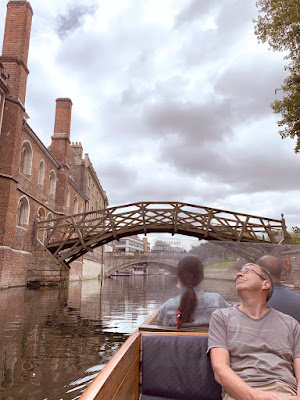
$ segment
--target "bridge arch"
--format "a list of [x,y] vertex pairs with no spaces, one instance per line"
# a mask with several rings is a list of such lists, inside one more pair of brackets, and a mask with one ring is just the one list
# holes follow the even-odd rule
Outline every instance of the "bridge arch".
[[87,252],[112,241],[120,238],[137,234],[158,233],[164,232],[196,237],[200,239],[226,241],[266,243],[277,243],[273,230],[281,230],[284,241],[288,241],[289,237],[287,233],[284,218],[278,220],[241,213],[178,202],[141,202],[80,214],[57,218],[45,223],[39,222],[39,229],[45,231],[44,247],[53,257],[63,265],[67,265]]
[[182,253],[166,254],[157,254],[149,253],[133,255],[128,255],[122,254],[117,256],[113,253],[108,253],[110,254],[106,254],[104,263],[105,267],[104,276],[108,277],[121,269],[139,265],[159,265],[173,273],[176,273],[177,264],[179,259],[182,257]]
[[[115,273],[123,269],[123,268],[127,268],[142,265],[138,262],[132,262],[125,264],[116,266],[112,269],[108,271],[105,270],[105,274],[104,275],[105,277],[109,277]],[[174,274],[176,274],[176,266],[171,265],[167,263],[157,263],[158,264],[163,268],[169,271]],[[156,264],[155,262],[150,262],[150,260],[147,264],[151,265]]]

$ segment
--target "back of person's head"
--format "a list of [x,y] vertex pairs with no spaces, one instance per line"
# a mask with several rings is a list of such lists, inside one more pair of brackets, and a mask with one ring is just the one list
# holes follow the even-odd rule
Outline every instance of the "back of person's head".
[[280,280],[282,270],[283,266],[282,264],[282,260],[278,258],[271,255],[266,255],[259,258],[256,263],[260,266],[264,268],[269,272],[273,279],[278,280]]
[[201,283],[204,277],[204,270],[203,265],[201,261],[198,257],[190,255],[184,257],[178,262],[177,269],[177,276],[180,281],[186,288],[185,292],[182,296],[178,311],[182,312],[181,313],[180,321],[183,323],[188,322],[192,322],[192,315],[195,308],[197,304],[197,297],[193,289],[193,288]]

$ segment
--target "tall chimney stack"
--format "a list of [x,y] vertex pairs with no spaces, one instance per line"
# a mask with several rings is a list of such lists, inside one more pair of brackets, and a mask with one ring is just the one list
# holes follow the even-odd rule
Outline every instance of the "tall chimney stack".
[[70,143],[70,133],[71,119],[72,101],[67,98],[58,98],[56,101],[56,108],[54,129],[54,133],[51,138],[52,139],[51,148],[51,152],[55,159],[60,162],[67,164],[69,163]]
[[26,88],[29,71],[27,67],[27,63],[31,29],[31,25],[33,13],[31,6],[26,0],[18,0],[13,1],[9,1],[7,5],[7,11],[3,44],[2,56],[0,58],[0,62],[4,65],[5,69],[9,74],[9,84],[11,88],[10,95],[21,101],[23,105],[25,104]]

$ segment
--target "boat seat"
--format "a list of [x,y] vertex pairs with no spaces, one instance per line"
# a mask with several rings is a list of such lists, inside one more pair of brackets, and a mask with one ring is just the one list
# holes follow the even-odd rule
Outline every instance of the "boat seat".
[[196,336],[159,334],[155,335],[147,334],[142,334],[142,368],[141,400],[221,400],[221,387],[215,380],[209,357],[206,354],[208,336]]

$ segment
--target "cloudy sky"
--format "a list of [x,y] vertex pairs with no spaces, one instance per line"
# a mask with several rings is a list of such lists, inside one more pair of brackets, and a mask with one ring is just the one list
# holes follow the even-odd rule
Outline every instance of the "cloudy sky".
[[[26,106],[30,125],[48,147],[54,124],[55,98],[70,97],[73,103],[71,141],[82,141],[84,150],[90,157],[112,205],[143,201],[179,201],[276,218],[284,213],[288,226],[300,225],[299,178],[300,155],[296,156],[293,150],[295,143],[289,139],[282,140],[278,133],[277,120],[269,105],[275,98],[275,89],[280,86],[285,76],[283,54],[269,51],[267,45],[259,45],[253,31],[253,19],[258,15],[254,0],[52,0],[46,1],[30,0],[34,12],[28,65],[30,72],[27,89]],[[0,27],[2,35],[7,0],[0,0]]]

